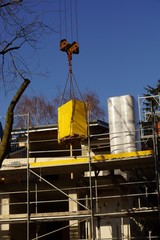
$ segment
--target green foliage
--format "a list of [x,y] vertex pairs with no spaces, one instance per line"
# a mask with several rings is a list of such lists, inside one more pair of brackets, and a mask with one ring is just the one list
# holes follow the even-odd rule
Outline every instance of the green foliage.
[[156,118],[156,120],[159,120],[160,118],[160,113],[159,115],[160,111],[160,80],[158,80],[156,85],[157,86],[153,87],[149,85],[146,85],[148,86],[144,88],[146,91],[146,93],[142,95],[145,97],[145,101],[144,102],[145,108],[143,109],[146,114],[151,115],[153,113],[155,114]]

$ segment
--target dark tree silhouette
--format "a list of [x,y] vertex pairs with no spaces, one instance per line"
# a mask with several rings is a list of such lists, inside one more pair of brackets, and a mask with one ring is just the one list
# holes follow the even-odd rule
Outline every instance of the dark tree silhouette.
[[157,115],[156,116],[157,120],[159,120],[158,114],[160,111],[160,96],[159,98],[160,92],[160,80],[158,80],[156,85],[157,86],[153,87],[149,85],[147,85],[147,87],[143,88],[147,91],[145,92],[147,93],[143,94],[145,98],[145,102],[144,103],[145,107],[144,111],[153,112]]
[[[24,95],[19,102],[15,110],[15,114],[21,114],[19,115],[29,113],[30,115],[30,126],[43,125],[56,123],[57,119],[56,109],[52,103],[47,100],[44,96],[31,96]],[[17,126],[19,127],[22,125],[23,127],[23,123],[21,124],[21,120],[17,122]]]
[[83,93],[83,97],[85,102],[87,103],[87,107],[90,112],[90,120],[93,121],[98,120],[96,119],[104,120],[105,116],[105,112],[100,105],[100,101],[98,95],[97,96],[96,92],[91,91],[87,91]]
[[6,156],[8,151],[7,150],[9,145],[11,134],[13,122],[13,117],[14,109],[21,96],[29,84],[31,80],[25,79],[21,86],[19,88],[12,100],[8,108],[6,116],[5,126],[3,135],[2,140],[0,146],[0,168],[1,166],[3,161]]
[[12,127],[14,118],[13,116],[15,107],[19,100],[21,96],[31,81],[28,79],[31,74],[29,70],[23,49],[31,49],[35,50],[38,42],[43,33],[50,30],[41,20],[41,13],[34,10],[41,3],[37,0],[32,1],[26,0],[0,0],[0,25],[1,29],[0,34],[0,89],[5,91],[6,95],[9,89],[18,89],[9,105],[6,117],[4,132],[0,146],[0,167],[3,161],[6,156],[11,135]]
[[[30,124],[31,126],[40,125],[53,124],[57,123],[57,110],[58,108],[61,104],[61,97],[60,90],[56,97],[53,98],[52,102],[48,101],[45,97],[41,96],[26,96],[28,95],[23,96],[17,105],[15,112],[17,114],[23,114],[30,113]],[[87,92],[86,90],[86,92],[82,94],[83,98],[83,101],[85,101],[87,107],[90,112],[90,121],[94,121],[98,119],[103,120],[104,120],[105,114],[104,110],[101,108],[99,99],[98,95],[94,92]],[[19,127],[21,126],[21,122],[20,121],[17,123]],[[70,99],[68,95],[68,99],[66,96],[65,101],[67,101]]]

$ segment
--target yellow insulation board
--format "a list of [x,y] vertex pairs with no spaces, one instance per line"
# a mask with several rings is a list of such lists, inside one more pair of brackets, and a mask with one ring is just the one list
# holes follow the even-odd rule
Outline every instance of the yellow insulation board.
[[87,116],[85,102],[77,100],[71,100],[69,101],[58,108],[58,142],[64,141],[67,140],[75,138],[73,137],[78,137],[82,138],[87,136]]
[[[124,159],[128,159],[133,157],[139,159],[140,162],[141,160],[140,156],[141,157],[148,156],[153,156],[153,151],[151,150],[146,150],[144,151],[140,151],[127,153],[113,154],[96,155],[91,157],[91,162],[104,162],[110,160],[110,161],[113,160],[118,159],[116,160]],[[77,158],[59,159],[53,159],[40,162],[29,163],[31,168],[40,167],[57,166],[58,166],[78,164],[82,164],[86,163],[87,165],[89,162],[89,158],[87,157],[77,157]]]
[[134,158],[138,158],[151,155],[153,154],[153,151],[151,150],[143,150],[143,151],[127,152],[120,153],[114,154],[110,154],[98,155],[92,156],[92,161],[101,161],[106,160],[121,159],[121,158],[125,159],[134,157]]

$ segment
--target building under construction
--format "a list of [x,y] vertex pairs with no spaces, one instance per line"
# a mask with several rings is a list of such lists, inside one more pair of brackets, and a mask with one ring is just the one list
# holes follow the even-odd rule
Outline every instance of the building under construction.
[[[29,115],[21,116],[21,127],[16,127],[17,117],[15,117],[15,126],[12,132],[12,137],[7,158],[3,162],[0,172],[0,197],[1,201],[0,224],[0,239],[13,240],[59,239],[64,240],[106,240],[156,239],[160,239],[159,184],[159,130],[155,111],[150,110],[144,113],[143,108],[146,98],[138,98],[139,117],[136,121],[134,101],[130,95],[108,98],[108,123],[98,120],[90,123],[88,116],[87,129],[87,135],[82,138],[72,137],[71,141],[58,141],[58,133],[59,129],[57,125],[29,127]],[[155,100],[160,96],[154,96]]]

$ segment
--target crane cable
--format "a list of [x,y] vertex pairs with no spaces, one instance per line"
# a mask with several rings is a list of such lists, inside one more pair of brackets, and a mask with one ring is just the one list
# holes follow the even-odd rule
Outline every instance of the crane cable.
[[77,0],[75,0],[75,6],[76,20],[76,33],[77,43],[78,41],[78,15],[77,8],[78,10],[77,4]]
[[70,17],[70,24],[71,28],[70,26],[71,32],[71,41],[73,41],[73,28],[72,15],[73,14],[72,11],[72,0],[70,0],[70,14],[71,12]]
[[65,12],[64,10],[65,14],[65,28],[66,40],[67,38],[67,7],[66,0],[65,1]]
[[[60,40],[64,38],[66,39],[69,37],[68,33],[70,33],[70,39],[72,42],[75,37],[75,41],[78,42],[78,13],[77,8],[78,10],[77,4],[77,0],[68,0],[71,3],[67,4],[67,0],[60,0],[59,1],[59,6],[60,12],[59,16],[60,20]],[[74,15],[72,14],[75,13]],[[73,3],[74,1],[74,5]],[[69,18],[70,16],[70,20]]]
[[[60,0],[60,50],[67,53],[68,61],[69,73],[67,77],[65,88],[66,90],[66,86],[68,82],[68,78],[70,78],[70,98],[75,98],[75,93],[73,84],[73,80],[74,80],[79,93],[81,100],[82,98],[82,96],[78,87],[78,85],[73,74],[72,69],[72,56],[73,54],[77,54],[79,53],[78,34],[78,23],[77,4],[77,0],[74,0],[75,4],[75,11],[73,11],[73,2],[72,0],[67,0],[70,1],[70,5],[69,3],[68,6],[66,0]],[[63,34],[63,26],[62,19],[63,21],[62,13],[64,13],[64,26],[65,38],[62,38]],[[78,41],[73,41],[74,37],[73,25],[73,21],[74,23],[75,28],[76,32],[76,40]],[[70,36],[72,43],[68,43],[67,39],[68,35],[70,29]],[[70,15],[70,24],[68,24],[68,14]],[[75,20],[74,22],[73,20],[73,12],[75,13]],[[65,89],[62,96],[62,99],[64,99]],[[68,30],[68,26],[70,26],[70,27]],[[63,5],[62,2],[63,1]]]
[[59,9],[60,14],[59,14],[60,30],[60,40],[62,39],[63,31],[62,24],[63,22],[64,26],[65,37],[63,37],[67,39],[67,13],[66,4],[66,0],[59,0],[59,7],[60,11]]

